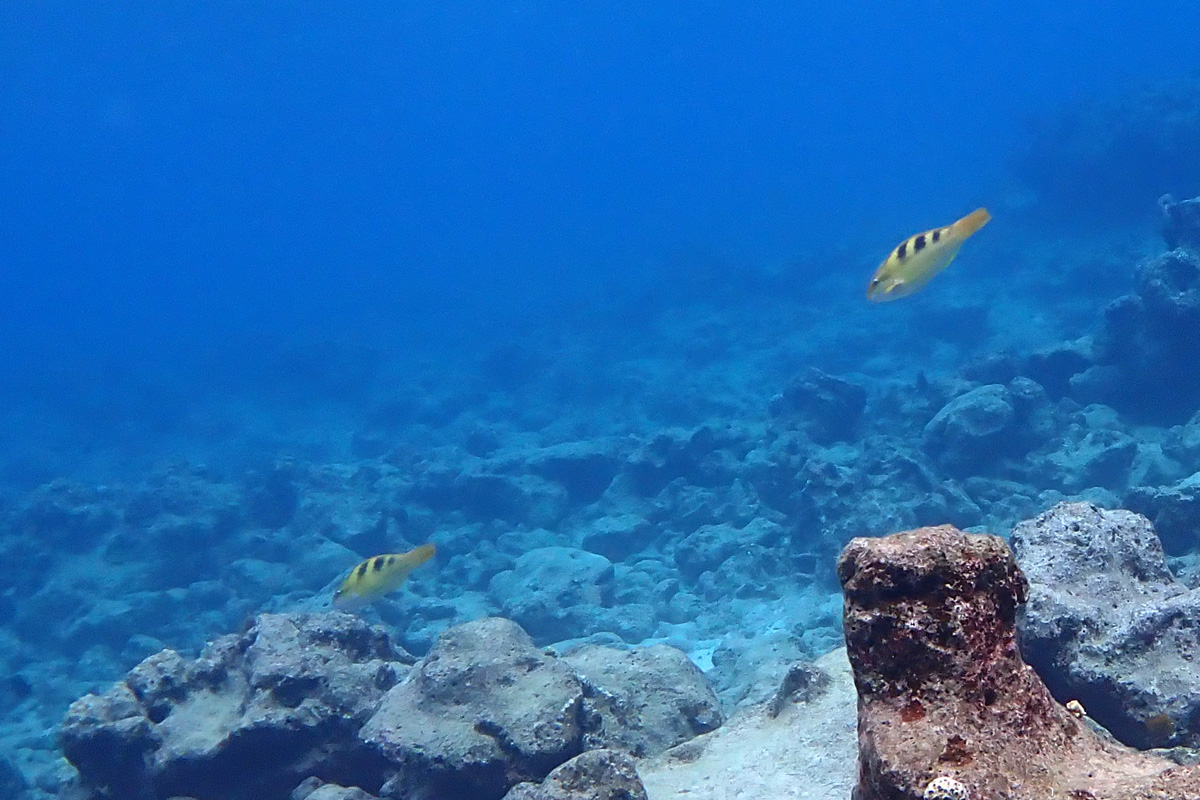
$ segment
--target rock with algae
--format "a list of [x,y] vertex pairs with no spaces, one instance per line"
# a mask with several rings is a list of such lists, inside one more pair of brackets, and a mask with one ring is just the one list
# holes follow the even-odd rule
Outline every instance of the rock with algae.
[[1018,650],[1015,628],[1016,611],[1028,597],[1028,584],[1007,545],[998,536],[965,534],[950,526],[938,526],[875,539],[856,538],[844,549],[837,566],[845,597],[844,621],[848,652],[859,696],[859,776],[853,800],[918,800],[933,780],[945,776],[963,785],[971,798],[1106,800],[1200,800],[1200,768],[1180,766],[1157,755],[1132,750],[1099,735],[1056,702]]

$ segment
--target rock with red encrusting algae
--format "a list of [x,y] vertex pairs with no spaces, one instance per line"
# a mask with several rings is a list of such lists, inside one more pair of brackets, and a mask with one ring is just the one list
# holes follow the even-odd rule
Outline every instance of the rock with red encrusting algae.
[[1134,751],[1098,735],[1057,703],[1018,651],[1014,624],[1017,609],[1028,597],[1028,585],[1007,545],[999,537],[964,533],[950,526],[938,526],[875,539],[856,538],[844,549],[837,566],[845,597],[844,628],[859,699],[859,777],[853,800],[918,800],[937,779],[963,786],[971,800],[1043,800],[1049,796],[1079,800],[1200,800],[1200,767],[1181,767],[1157,755]]

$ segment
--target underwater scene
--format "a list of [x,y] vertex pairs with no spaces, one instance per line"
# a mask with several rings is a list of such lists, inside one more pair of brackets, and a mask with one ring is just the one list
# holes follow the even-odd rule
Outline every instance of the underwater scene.
[[797,798],[820,800],[1200,800],[1200,6],[1193,3],[684,2],[178,3],[5,0],[0,10],[0,800],[711,800]]

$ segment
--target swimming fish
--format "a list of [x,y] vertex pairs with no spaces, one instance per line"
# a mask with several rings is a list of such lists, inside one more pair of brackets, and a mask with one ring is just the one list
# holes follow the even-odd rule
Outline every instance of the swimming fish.
[[936,274],[947,267],[957,254],[963,242],[990,220],[990,215],[985,208],[980,208],[948,226],[919,233],[899,244],[877,269],[867,288],[867,299],[876,302],[890,301],[912,294],[924,286]]
[[377,555],[362,562],[354,568],[333,595],[332,604],[336,610],[351,611],[361,608],[400,587],[414,569],[432,558],[435,553],[435,544],[428,543],[402,554],[389,554]]

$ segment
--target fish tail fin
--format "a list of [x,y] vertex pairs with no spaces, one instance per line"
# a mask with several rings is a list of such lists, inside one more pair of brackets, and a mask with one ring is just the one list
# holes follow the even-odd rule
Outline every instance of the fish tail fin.
[[410,561],[410,564],[414,567],[424,563],[432,558],[436,552],[436,546],[432,543],[426,543],[410,551],[407,555]]
[[956,222],[953,226],[956,232],[964,239],[974,234],[990,220],[991,216],[986,208],[979,208]]

